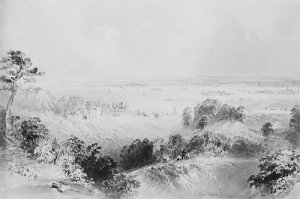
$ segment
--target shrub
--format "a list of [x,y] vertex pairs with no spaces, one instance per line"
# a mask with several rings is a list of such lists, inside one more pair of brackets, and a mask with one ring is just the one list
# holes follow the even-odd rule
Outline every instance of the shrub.
[[196,135],[192,137],[189,142],[189,150],[191,151],[195,151],[196,153],[198,152],[202,152],[204,149],[205,142],[202,136],[201,138],[199,135]]
[[291,113],[292,117],[291,117],[289,125],[291,130],[293,131],[300,132],[300,108],[299,106],[295,106],[291,111]]
[[90,180],[88,180],[87,174],[84,172],[82,168],[79,164],[75,163],[75,157],[71,156],[67,154],[65,154],[59,157],[58,164],[59,166],[63,171],[67,177],[72,178],[70,179],[78,184],[88,188],[91,189],[93,182]]
[[156,158],[153,152],[153,142],[152,142],[145,138],[143,141],[142,141],[138,139],[134,140],[129,146],[127,145],[122,148],[120,156],[121,158],[121,164],[124,169],[129,169],[150,164],[155,162]]
[[211,132],[206,132],[200,135],[200,139],[203,140],[203,152],[207,152],[211,153],[216,156],[220,155],[231,148],[231,140],[227,138],[223,135],[219,134],[214,134]]
[[294,151],[289,149],[285,149],[264,157],[260,159],[259,169],[258,173],[250,176],[248,180],[250,183],[250,187],[254,186],[254,187],[260,191],[262,195],[271,194],[276,195],[281,193],[289,187],[294,183],[295,178],[299,172],[299,155],[296,155]]
[[63,148],[63,153],[65,153],[74,156],[74,157],[78,157],[84,155],[85,151],[85,146],[86,148],[84,141],[81,140],[76,137],[70,137],[72,138],[68,138],[63,144],[64,150]]
[[216,118],[219,120],[230,120],[243,122],[244,116],[245,118],[244,111],[244,107],[242,106],[240,106],[236,108],[234,106],[230,106],[224,103],[216,115]]
[[35,148],[34,153],[34,154],[37,158],[36,160],[39,162],[51,163],[55,161],[56,157],[56,155],[53,149],[52,143],[51,143],[47,140],[39,140],[38,142],[38,146]]
[[261,131],[264,136],[268,136],[274,133],[274,129],[272,128],[272,124],[269,122],[266,123],[262,126]]
[[77,157],[76,160],[82,168],[85,173],[86,173],[88,178],[91,179],[96,182],[106,179],[110,178],[112,176],[113,170],[116,166],[116,162],[112,161],[114,160],[108,156],[102,156],[100,151],[101,147],[96,143],[90,145],[86,148],[85,153],[83,157]]
[[160,138],[153,140],[153,153],[157,162],[158,162],[165,161],[163,160],[167,157],[165,156],[169,156],[170,152],[169,148],[168,147],[166,143],[165,145],[164,139]]
[[81,140],[76,137],[68,138],[64,144],[63,143],[64,148],[62,152],[62,155],[59,162],[68,177],[73,173],[77,173],[74,171],[79,171],[79,169],[86,175],[87,180],[93,181],[97,183],[106,179],[110,178],[112,175],[113,169],[116,168],[116,162],[112,161],[114,160],[108,156],[103,156],[100,151],[101,147],[96,143],[90,145],[86,147],[85,143]]
[[192,112],[191,108],[187,107],[183,110],[182,116],[182,120],[183,126],[190,126],[190,124],[192,120]]
[[233,143],[231,147],[230,152],[236,155],[241,156],[252,157],[261,154],[264,150],[263,146],[261,144],[243,137],[235,137]]
[[206,127],[208,123],[208,119],[210,119],[205,115],[201,117],[196,126],[196,129],[201,129],[202,130]]
[[178,166],[174,164],[164,164],[166,165],[155,167],[150,167],[152,168],[146,170],[146,179],[153,183],[169,187],[170,185],[175,188],[179,186],[179,182],[181,175],[186,175],[188,174],[188,170],[186,167],[182,166]]
[[34,151],[35,149],[38,145],[39,140],[44,139],[48,137],[48,129],[44,126],[46,125],[42,124],[40,118],[36,117],[34,117],[22,122],[20,131],[21,131],[22,140],[20,144],[20,147],[27,152],[32,155],[34,154]]
[[137,193],[136,188],[137,190],[140,186],[140,182],[136,180],[135,180],[134,176],[123,174],[125,173],[121,173],[117,170],[115,170],[115,171],[112,178],[103,182],[104,188],[101,190],[110,198],[122,198],[126,197],[126,198],[134,195]]
[[189,151],[188,150],[188,143],[184,140],[180,134],[175,134],[177,135],[172,135],[169,137],[168,146],[169,149],[171,154],[171,158],[177,158],[177,156],[181,156],[183,152]]
[[290,127],[290,131],[289,131],[287,136],[286,139],[290,141],[293,145],[298,146],[300,145],[300,108],[299,106],[295,106],[291,111],[291,113],[292,117],[291,117],[289,125]]

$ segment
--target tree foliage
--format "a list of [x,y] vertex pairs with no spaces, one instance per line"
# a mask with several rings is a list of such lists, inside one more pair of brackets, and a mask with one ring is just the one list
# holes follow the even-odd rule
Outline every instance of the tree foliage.
[[187,107],[183,110],[182,117],[182,122],[184,126],[190,126],[190,125],[192,121],[192,112],[191,108]]
[[295,106],[291,111],[291,116],[293,117],[291,117],[289,125],[291,130],[293,131],[300,132],[300,108],[299,106]]
[[88,178],[91,179],[96,182],[111,178],[113,173],[113,171],[116,167],[116,163],[113,159],[108,156],[104,156],[100,153],[101,147],[96,143],[95,143],[86,147],[84,156],[83,158],[77,157],[77,161],[79,165],[83,168],[83,170],[87,175]]
[[46,127],[41,121],[40,118],[36,117],[33,117],[29,119],[22,122],[21,124],[21,128],[19,132],[21,134],[22,138],[20,145],[20,147],[33,156],[35,148],[37,147],[39,143],[42,139],[46,139],[48,137],[48,133],[49,131]]
[[196,126],[196,129],[198,129],[202,130],[207,126],[209,118],[207,117],[209,116],[204,115],[202,116],[201,117],[198,122]]
[[198,122],[201,118],[201,117],[205,115],[209,117],[217,114],[218,107],[220,102],[218,100],[214,99],[207,99],[201,103],[196,105],[194,108],[194,123],[198,123]]
[[172,158],[177,158],[177,156],[181,156],[182,154],[182,152],[187,151],[188,143],[184,140],[180,134],[175,134],[177,135],[171,135],[169,138],[168,144],[168,148],[170,149],[171,154],[170,154]]
[[259,169],[258,173],[250,176],[248,180],[250,182],[250,186],[254,186],[257,189],[263,194],[278,194],[285,190],[289,187],[294,183],[294,179],[299,172],[299,155],[296,155],[294,151],[290,149],[286,149],[284,150],[280,150],[270,155],[264,157],[260,159]]
[[268,136],[274,133],[274,129],[272,128],[272,124],[269,122],[266,123],[262,126],[261,131],[264,136]]
[[234,106],[230,106],[224,103],[218,112],[216,116],[217,119],[220,120],[225,120],[238,121],[243,122],[244,116],[245,118],[244,111],[244,107],[242,106],[240,106],[236,108]]
[[261,143],[242,137],[238,136],[236,136],[233,141],[230,151],[233,154],[244,157],[254,157],[264,152],[264,148]]
[[134,140],[130,145],[127,145],[122,148],[120,156],[121,158],[121,164],[124,169],[129,169],[133,168],[150,164],[155,162],[156,158],[153,151],[154,146],[152,141],[150,141],[146,138],[142,141],[139,139]]

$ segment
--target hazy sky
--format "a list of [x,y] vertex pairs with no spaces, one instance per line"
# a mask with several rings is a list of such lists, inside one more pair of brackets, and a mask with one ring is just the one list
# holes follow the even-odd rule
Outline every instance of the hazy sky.
[[47,78],[55,78],[85,76],[104,78],[158,76],[203,75],[234,75],[252,74],[299,77],[300,73],[300,1],[282,0],[160,0],[0,0],[0,52],[2,56],[8,49],[18,49],[23,51],[32,58],[34,63],[47,73]]

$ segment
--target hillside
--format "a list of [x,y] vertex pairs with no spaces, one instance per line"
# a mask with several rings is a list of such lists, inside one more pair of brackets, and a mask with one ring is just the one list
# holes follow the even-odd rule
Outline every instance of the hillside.
[[233,139],[236,136],[238,136],[246,138],[253,140],[259,141],[259,140],[263,139],[263,136],[256,132],[250,129],[249,127],[242,123],[237,121],[231,122],[233,121],[221,121],[207,126],[204,130],[205,131],[210,131],[216,134],[220,134],[224,135],[229,138]]
[[[258,163],[257,160],[247,159],[242,159],[203,157],[199,157],[194,159],[181,161],[173,164],[186,169],[184,173],[179,174],[171,170],[163,174],[158,172],[156,173],[151,172],[151,167],[144,168],[134,172],[138,177],[142,183],[142,185],[139,191],[137,198],[150,198],[154,195],[158,198],[164,199],[179,198],[201,198],[206,199],[235,198],[244,199],[249,198],[250,194],[250,190],[249,185],[246,180],[252,173],[256,171]],[[158,178],[162,180],[167,177],[169,179],[166,184],[160,184]],[[153,166],[154,168],[161,167],[163,164]],[[155,181],[150,179],[152,178],[148,176],[152,176]]]

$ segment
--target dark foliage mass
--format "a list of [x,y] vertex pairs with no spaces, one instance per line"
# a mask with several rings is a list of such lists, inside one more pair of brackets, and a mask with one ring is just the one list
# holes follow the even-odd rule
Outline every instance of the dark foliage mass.
[[260,159],[259,169],[258,173],[249,177],[248,181],[250,182],[250,186],[254,186],[257,189],[263,194],[279,194],[285,190],[293,184],[296,176],[299,172],[299,155],[296,155],[294,151],[289,149],[285,149],[264,157]]
[[198,135],[196,135],[192,137],[189,142],[189,147],[191,151],[203,152],[202,151],[204,150],[205,140],[203,139],[204,138]]
[[292,116],[290,120],[290,124],[289,125],[291,130],[293,131],[300,132],[300,108],[299,106],[295,106],[291,111],[291,116]]
[[175,134],[177,135],[171,135],[169,138],[168,144],[167,145],[169,149],[171,158],[177,158],[178,156],[182,156],[182,153],[186,153],[188,149],[188,143],[184,140],[180,134]]
[[272,128],[272,124],[269,122],[266,123],[262,126],[261,131],[264,136],[268,136],[273,134],[274,133],[274,129]]
[[85,154],[85,146],[86,148],[84,141],[81,140],[77,137],[71,137],[66,140],[63,145],[64,149],[63,153],[66,153],[73,156],[77,158],[79,158]]
[[108,156],[103,156],[101,153],[101,147],[96,143],[86,146],[86,144],[81,140],[76,137],[72,137],[72,138],[67,139],[65,143],[63,144],[64,148],[64,149],[63,153],[74,157],[75,163],[79,165],[82,169],[84,173],[86,173],[87,177],[95,182],[104,180],[112,176],[113,169],[116,168],[116,163],[113,159]]
[[218,134],[214,134],[211,132],[205,132],[200,135],[196,135],[190,139],[189,143],[189,147],[188,147],[190,152],[198,153],[203,152],[212,152],[221,153],[229,150],[231,146],[231,140],[222,135]]
[[33,155],[34,153],[35,148],[38,146],[38,142],[42,139],[45,139],[48,135],[49,130],[46,127],[41,121],[40,118],[36,117],[32,117],[34,118],[31,118],[22,122],[21,125],[20,133],[22,137],[22,140],[20,144],[20,148],[24,149],[26,152]]
[[240,106],[236,107],[225,104],[222,105],[220,101],[213,99],[207,98],[209,99],[207,99],[201,103],[197,104],[194,108],[194,116],[193,119],[191,113],[192,113],[191,109],[188,107],[185,108],[182,114],[182,122],[184,126],[191,126],[191,124],[193,124],[192,126],[197,129],[203,130],[210,120],[211,121],[236,121],[243,122],[245,117],[244,111],[244,107]]
[[217,119],[220,120],[225,120],[238,121],[243,122],[245,116],[244,113],[244,107],[242,106],[240,106],[236,108],[234,106],[230,106],[224,103],[218,112],[216,116]]
[[88,146],[86,149],[84,157],[77,161],[79,164],[83,169],[89,179],[93,179],[96,182],[100,180],[102,180],[107,179],[112,177],[113,169],[116,168],[116,163],[113,159],[108,156],[102,156],[100,151],[101,147],[99,147],[97,143]]
[[286,132],[286,139],[292,144],[296,146],[299,146],[300,144],[300,108],[299,106],[295,106],[291,111],[291,117],[289,125],[290,127],[289,131]]
[[194,117],[193,121],[196,125],[198,123],[202,116],[206,115],[207,117],[214,116],[217,114],[217,110],[220,102],[218,100],[214,99],[207,99],[201,103],[196,105],[194,108]]
[[102,185],[103,184],[104,185],[102,191],[110,198],[118,198],[129,197],[134,195],[138,192],[135,191],[140,187],[140,182],[136,180],[135,180],[134,176],[127,175],[118,171],[119,170],[115,170],[113,173],[113,177],[107,180],[103,181]]
[[145,138],[142,142],[139,138],[135,140],[129,145],[124,146],[122,150],[120,155],[121,159],[121,164],[124,169],[129,169],[154,163],[156,159],[153,150],[153,142]]
[[205,115],[201,117],[198,122],[196,126],[196,129],[201,129],[202,130],[206,127],[208,123],[208,119],[210,119]]
[[254,157],[264,152],[264,148],[262,144],[243,137],[235,137],[230,150],[231,153],[239,156],[248,157]]

